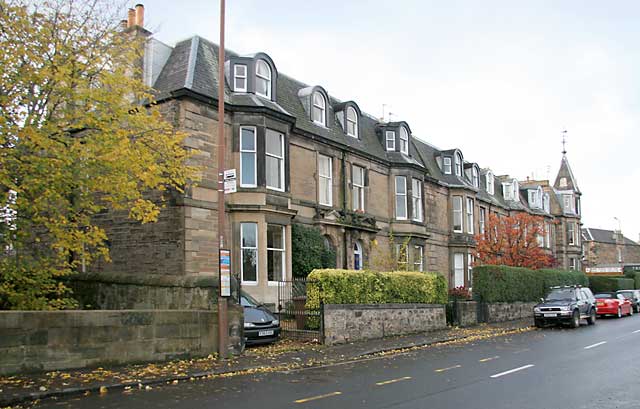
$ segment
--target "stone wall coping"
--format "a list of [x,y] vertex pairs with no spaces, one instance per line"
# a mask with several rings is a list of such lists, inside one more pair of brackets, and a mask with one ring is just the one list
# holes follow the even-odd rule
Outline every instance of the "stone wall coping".
[[197,313],[215,314],[217,310],[197,309],[178,309],[180,310],[172,309],[128,309],[126,310],[49,310],[45,311],[35,310],[10,310],[0,311],[0,315],[16,315],[25,314],[48,315],[70,314],[96,315],[130,314],[131,313],[139,314],[148,313],[156,315],[164,313],[170,314],[181,313],[186,313],[190,314]]
[[168,287],[184,287],[188,288],[201,287],[209,287],[218,288],[218,276],[214,274],[182,275],[147,275],[143,274],[137,275],[120,273],[104,272],[91,272],[87,273],[82,273],[71,275],[65,279],[72,281],[79,281],[98,282],[110,284],[117,284],[147,286]]
[[446,306],[443,304],[431,304],[409,303],[405,304],[397,303],[390,303],[388,304],[324,304],[325,310],[357,310],[366,309],[371,310],[394,309],[430,309],[443,308]]

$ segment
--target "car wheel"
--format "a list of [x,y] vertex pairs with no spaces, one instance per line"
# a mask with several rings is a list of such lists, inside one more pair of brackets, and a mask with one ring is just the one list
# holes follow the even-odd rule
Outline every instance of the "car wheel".
[[573,328],[578,328],[580,324],[580,315],[578,311],[576,310],[575,310],[572,315],[571,326]]
[[620,318],[622,317],[622,311],[621,307],[618,307],[617,316],[615,317]]
[[633,316],[634,312],[632,307],[630,306],[629,310],[629,314],[628,314],[629,316]]
[[596,313],[595,309],[591,309],[589,316],[587,319],[588,326],[589,325],[594,325],[596,321]]

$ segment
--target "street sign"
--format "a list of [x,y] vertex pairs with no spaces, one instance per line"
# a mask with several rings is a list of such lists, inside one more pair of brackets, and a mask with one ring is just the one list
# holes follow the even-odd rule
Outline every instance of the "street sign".
[[219,256],[220,263],[219,264],[219,274],[220,280],[219,284],[220,290],[220,296],[225,297],[231,296],[231,254],[230,250],[226,249],[220,249]]
[[224,185],[224,194],[228,194],[237,192],[237,188],[236,169],[229,169],[224,171],[223,175]]
[[236,179],[236,169],[227,169],[229,170],[225,170],[223,174],[224,176],[224,180]]

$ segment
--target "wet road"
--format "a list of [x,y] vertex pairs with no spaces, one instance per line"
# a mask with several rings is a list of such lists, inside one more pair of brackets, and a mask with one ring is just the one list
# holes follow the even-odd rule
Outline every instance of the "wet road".
[[36,408],[231,408],[235,409],[328,408],[485,408],[489,409],[618,408],[640,408],[640,315],[619,319],[599,319],[595,326],[582,325],[579,329],[545,329],[458,345],[444,345],[392,356],[374,358],[358,362],[287,372],[269,373],[181,383],[126,394],[121,391],[113,391],[104,396],[90,396],[56,401],[50,400],[39,403]]

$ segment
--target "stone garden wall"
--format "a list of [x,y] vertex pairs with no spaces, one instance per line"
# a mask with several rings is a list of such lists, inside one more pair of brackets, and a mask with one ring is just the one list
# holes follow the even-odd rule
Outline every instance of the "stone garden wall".
[[487,303],[482,305],[484,320],[482,321],[489,323],[500,322],[523,319],[533,319],[533,309],[537,302],[514,302],[512,303]]
[[444,305],[425,304],[372,304],[368,305],[356,304],[325,304],[324,309],[324,343],[329,345],[380,338],[397,335],[416,333],[445,328],[446,324],[446,314]]
[[[29,371],[56,370],[114,364],[160,361],[179,358],[201,357],[217,352],[218,343],[217,324],[217,312],[209,310],[121,310],[117,311],[0,311],[0,375]],[[229,332],[232,349],[239,351],[243,324],[242,307],[229,305]]]

